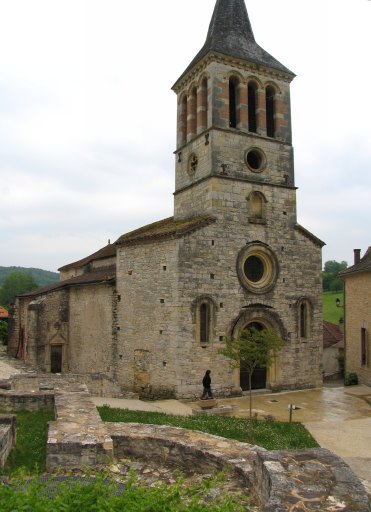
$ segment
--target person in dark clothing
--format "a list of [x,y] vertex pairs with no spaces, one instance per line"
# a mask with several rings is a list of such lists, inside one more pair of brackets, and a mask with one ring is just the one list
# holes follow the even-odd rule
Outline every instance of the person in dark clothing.
[[203,387],[203,393],[201,398],[202,400],[211,399],[213,398],[211,388],[211,379],[210,375],[211,371],[207,370],[204,376],[202,381]]

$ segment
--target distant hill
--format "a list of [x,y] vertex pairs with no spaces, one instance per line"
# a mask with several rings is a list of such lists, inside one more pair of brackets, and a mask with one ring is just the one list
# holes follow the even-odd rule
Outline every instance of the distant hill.
[[59,281],[59,274],[57,273],[40,269],[19,267],[14,266],[8,267],[0,267],[0,287],[7,275],[13,272],[17,271],[21,271],[31,276],[37,284],[41,287],[47,286],[58,281]]

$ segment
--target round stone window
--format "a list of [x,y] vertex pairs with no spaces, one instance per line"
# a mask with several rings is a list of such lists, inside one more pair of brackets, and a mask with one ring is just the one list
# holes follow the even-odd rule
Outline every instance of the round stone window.
[[267,245],[260,243],[253,243],[242,249],[239,254],[237,264],[237,270],[240,281],[245,288],[252,292],[259,294],[265,293],[271,290],[275,285],[278,275],[278,263],[275,255]]
[[249,169],[254,172],[259,172],[263,171],[266,165],[266,159],[265,155],[260,149],[256,148],[251,148],[246,152],[245,157],[246,163]]

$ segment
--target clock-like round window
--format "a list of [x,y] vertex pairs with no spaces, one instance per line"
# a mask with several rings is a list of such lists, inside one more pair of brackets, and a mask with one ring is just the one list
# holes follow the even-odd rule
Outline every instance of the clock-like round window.
[[278,275],[278,262],[276,256],[269,247],[262,243],[252,243],[243,248],[238,255],[237,266],[237,270],[240,281],[245,288],[252,292],[259,294],[265,293],[271,290],[275,285]]

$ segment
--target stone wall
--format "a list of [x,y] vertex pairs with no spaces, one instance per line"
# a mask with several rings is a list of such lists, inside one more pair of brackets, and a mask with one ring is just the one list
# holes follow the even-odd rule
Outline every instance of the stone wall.
[[0,415],[0,468],[3,468],[10,452],[15,445],[16,441],[16,416],[12,415],[7,416],[5,415]]
[[[360,383],[371,385],[371,347],[370,343],[371,321],[371,271],[362,273],[345,276],[345,302],[346,306],[345,313],[346,314],[345,323],[346,373],[354,372],[358,375]],[[361,351],[361,332],[362,328],[366,330],[367,359],[367,363],[363,365],[361,360],[362,356]]]

